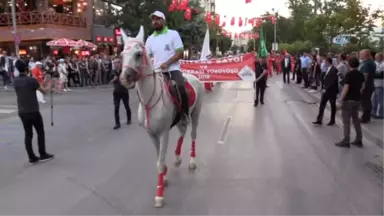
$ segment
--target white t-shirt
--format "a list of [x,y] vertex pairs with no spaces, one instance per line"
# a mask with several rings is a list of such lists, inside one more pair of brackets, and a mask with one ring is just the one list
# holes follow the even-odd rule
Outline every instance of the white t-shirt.
[[[176,52],[184,50],[183,43],[179,34],[177,31],[169,29],[165,27],[161,32],[155,32],[149,36],[146,42],[146,49],[149,54],[153,57],[154,69],[159,69],[161,64],[169,60],[173,56],[174,56]],[[180,62],[175,62],[169,66],[168,70],[171,71],[176,70],[180,70]]]

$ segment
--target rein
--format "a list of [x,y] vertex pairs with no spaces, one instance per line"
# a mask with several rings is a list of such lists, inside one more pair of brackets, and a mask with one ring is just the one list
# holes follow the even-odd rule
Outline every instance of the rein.
[[[160,95],[155,101],[151,106],[151,104],[156,92],[156,80],[157,76],[155,72],[153,71],[149,74],[145,74],[145,71],[148,69],[149,65],[147,54],[144,43],[140,41],[134,40],[133,41],[129,41],[135,43],[141,47],[143,51],[142,55],[143,63],[139,70],[129,65],[124,65],[123,68],[129,68],[137,72],[138,76],[138,81],[149,77],[153,77],[154,81],[154,88],[152,94],[147,103],[144,103],[138,91],[137,92],[139,103],[144,106],[146,114],[146,119],[147,129],[149,129],[150,123],[149,118],[150,120],[150,112],[159,102],[163,97],[163,88],[161,88],[161,83],[160,85],[161,91]],[[133,47],[128,45],[123,49],[127,51],[131,49]],[[123,55],[124,53],[126,51],[123,51]]]

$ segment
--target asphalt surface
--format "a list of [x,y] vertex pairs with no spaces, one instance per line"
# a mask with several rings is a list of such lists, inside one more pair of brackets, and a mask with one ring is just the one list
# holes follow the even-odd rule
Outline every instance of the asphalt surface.
[[[166,214],[211,215],[273,214],[296,215],[376,215],[383,214],[383,193],[382,150],[377,143],[383,140],[382,135],[376,133],[364,139],[365,148],[339,149],[333,143],[340,140],[342,131],[340,125],[315,127],[310,123],[315,119],[317,112],[316,100],[294,84],[282,85],[282,77],[278,76],[271,79],[266,94],[265,104],[254,109],[252,84],[246,83],[223,83],[216,86],[213,92],[206,95],[199,126],[196,147],[198,169],[192,173],[188,171],[187,165],[191,140],[188,136],[184,141],[182,156],[183,164],[178,168],[173,168],[174,152],[178,135],[177,130],[173,130],[167,160],[169,167],[169,185],[165,193],[166,205],[161,209],[153,208],[157,177],[155,149],[145,131],[137,125],[137,100],[135,92],[131,92],[131,105],[133,112],[133,124],[114,131],[112,92],[111,88],[77,90],[54,98],[54,127],[50,126],[50,103],[41,106],[45,124],[48,151],[56,155],[55,160],[35,165],[28,165],[23,143],[23,130],[15,111],[15,94],[0,92],[0,110],[9,110],[0,112],[0,214],[35,215],[142,215]],[[329,117],[329,111],[324,118],[325,124]],[[121,119],[126,119],[121,108]]]

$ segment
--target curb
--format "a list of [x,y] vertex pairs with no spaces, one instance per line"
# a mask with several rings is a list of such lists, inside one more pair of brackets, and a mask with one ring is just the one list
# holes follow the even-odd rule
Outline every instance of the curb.
[[[382,149],[383,149],[384,145],[384,141],[382,136],[381,138],[380,135],[370,131],[371,130],[363,125],[365,124],[361,124],[362,129],[364,137],[370,140],[376,145]],[[320,98],[314,95],[314,94],[303,89],[298,88],[298,90],[303,91],[310,97],[314,99],[317,103],[315,104],[316,108],[319,108]],[[336,123],[341,129],[342,127],[342,123],[340,116],[336,115]],[[330,106],[329,108],[327,105],[326,110],[330,112]],[[338,107],[337,110],[339,110]],[[296,88],[298,87],[293,87]]]

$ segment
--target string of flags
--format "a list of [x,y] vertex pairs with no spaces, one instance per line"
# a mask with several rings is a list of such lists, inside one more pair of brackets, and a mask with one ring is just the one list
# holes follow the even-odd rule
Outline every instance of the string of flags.
[[198,9],[196,9],[189,7],[189,0],[172,0],[172,1],[168,9],[169,12],[173,12],[176,10],[180,11],[184,11],[184,18],[187,20],[191,20],[193,14],[196,14],[200,12]]
[[222,34],[227,37],[229,38],[240,39],[258,39],[260,37],[258,33],[249,33],[251,32],[243,33],[235,33],[229,32],[225,30],[222,30]]
[[[214,24],[220,28],[225,36],[232,38],[249,39],[256,39],[260,36],[256,33],[233,33],[223,30],[227,25],[234,26],[236,25],[240,27],[245,27],[250,25],[253,27],[259,28],[264,21],[271,21],[272,25],[276,23],[276,17],[273,15],[261,17],[246,18],[242,17],[231,17],[229,18],[225,15],[221,16],[220,14],[214,14],[211,12],[207,12],[205,16],[205,21],[209,24]],[[189,0],[173,0],[168,8],[169,12],[180,11],[184,11],[184,18],[187,20],[191,20],[193,15],[201,12],[197,9],[189,7]],[[245,4],[252,3],[252,0],[245,0]]]
[[229,20],[225,15],[221,18],[220,14],[215,14],[214,16],[211,12],[207,12],[205,16],[205,18],[206,22],[210,24],[214,23],[218,26],[222,27],[226,27],[227,23],[228,20],[230,22],[228,23],[232,26],[238,25],[240,27],[250,25],[253,27],[260,27],[263,21],[271,21],[272,25],[276,23],[276,17],[272,15],[264,17],[245,18],[243,17],[231,17]]

